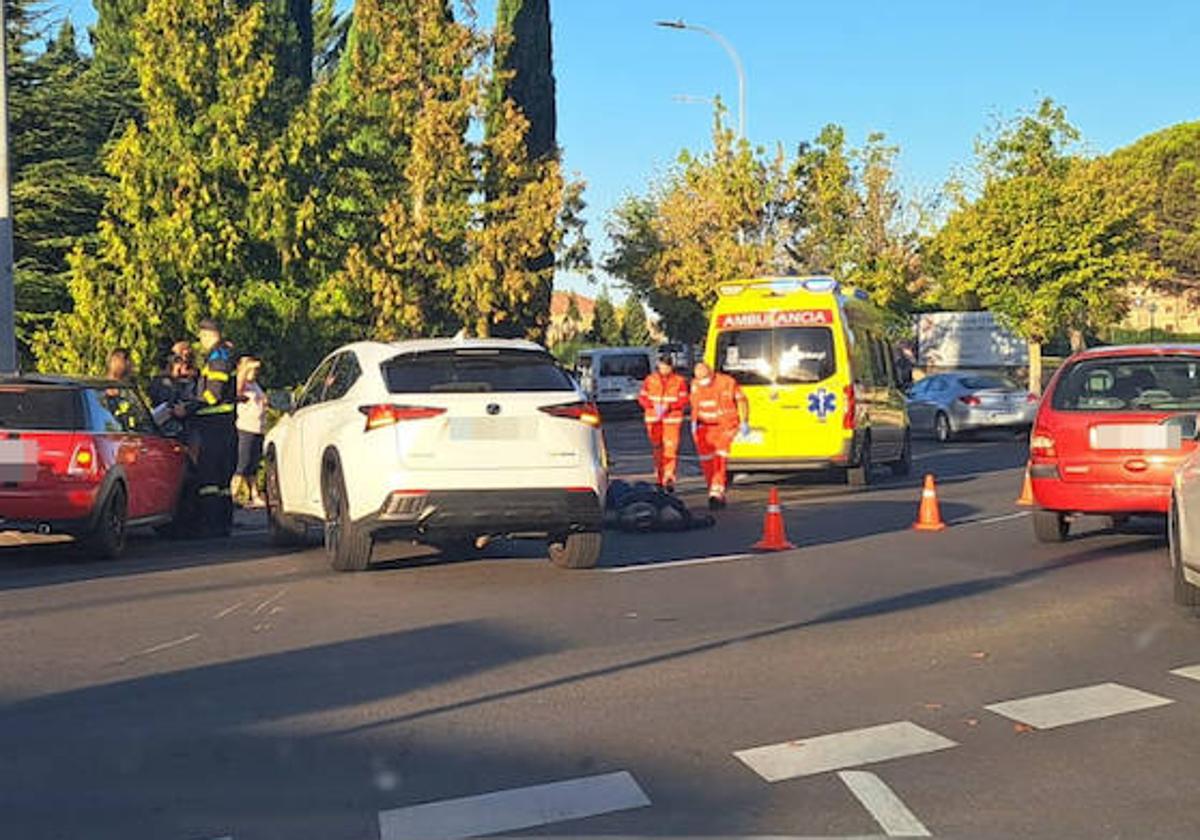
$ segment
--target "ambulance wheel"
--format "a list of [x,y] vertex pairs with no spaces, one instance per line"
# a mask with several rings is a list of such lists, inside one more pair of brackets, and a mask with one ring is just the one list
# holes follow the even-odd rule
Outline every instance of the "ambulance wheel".
[[587,531],[571,533],[564,536],[552,537],[548,547],[548,555],[551,562],[559,568],[578,569],[593,568],[599,560],[602,547],[602,536],[600,532]]
[[849,487],[864,487],[870,484],[872,477],[871,441],[869,437],[865,437],[862,443],[857,465],[847,468],[846,473],[846,482]]

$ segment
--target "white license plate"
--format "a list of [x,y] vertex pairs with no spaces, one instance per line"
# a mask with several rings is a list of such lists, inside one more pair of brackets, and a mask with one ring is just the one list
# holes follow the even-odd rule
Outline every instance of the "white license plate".
[[1181,429],[1176,425],[1150,424],[1107,424],[1092,427],[1090,431],[1090,447],[1095,450],[1176,450],[1182,447]]
[[457,441],[493,441],[519,439],[527,436],[529,422],[522,418],[452,418],[449,425],[451,439]]
[[0,440],[0,482],[6,483],[35,481],[37,477],[37,468],[39,452],[39,447],[37,441],[27,440],[7,440]]
[[994,422],[1009,422],[1017,419],[1017,415],[1012,413],[1002,412],[992,412],[990,415],[990,420]]

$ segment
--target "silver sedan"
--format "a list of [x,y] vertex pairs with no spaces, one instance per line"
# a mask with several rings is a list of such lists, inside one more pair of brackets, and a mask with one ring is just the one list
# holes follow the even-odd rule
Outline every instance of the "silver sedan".
[[1038,407],[1038,397],[1008,379],[994,374],[956,372],[929,376],[914,384],[908,393],[907,406],[911,425],[915,433],[929,433],[942,443],[964,433],[989,429],[1027,430],[1032,424]]

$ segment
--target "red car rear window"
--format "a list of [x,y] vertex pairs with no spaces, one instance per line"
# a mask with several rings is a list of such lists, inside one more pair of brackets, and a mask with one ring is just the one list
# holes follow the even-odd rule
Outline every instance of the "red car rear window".
[[1072,364],[1061,376],[1051,399],[1052,409],[1063,411],[1140,412],[1200,410],[1200,356],[1129,356],[1087,359]]
[[40,431],[74,431],[81,427],[81,407],[77,391],[69,388],[34,385],[0,385],[0,429]]

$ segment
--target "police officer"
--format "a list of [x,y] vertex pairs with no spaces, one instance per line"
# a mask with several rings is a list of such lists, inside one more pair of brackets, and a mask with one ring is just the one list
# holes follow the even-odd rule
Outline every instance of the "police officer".
[[232,528],[233,507],[229,488],[236,465],[236,395],[235,366],[229,346],[223,341],[219,325],[213,319],[204,319],[199,323],[198,336],[203,352],[203,362],[199,372],[195,397],[188,405],[189,428],[195,437],[198,508],[204,531],[208,536],[227,536]]
[[[119,388],[110,387],[105,390],[104,401],[106,407],[124,431],[136,431],[136,413],[128,398]],[[128,349],[121,347],[113,349],[108,355],[106,365],[106,378],[112,382],[131,386],[132,365]]]

